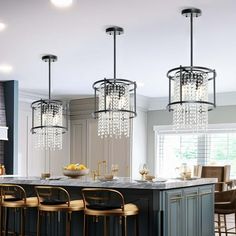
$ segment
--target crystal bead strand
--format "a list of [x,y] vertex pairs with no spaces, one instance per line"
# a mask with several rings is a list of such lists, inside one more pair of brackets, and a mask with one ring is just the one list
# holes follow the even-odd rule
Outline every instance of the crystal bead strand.
[[[121,112],[118,110],[129,110],[130,99],[129,94],[129,85],[115,85],[107,86],[106,90],[108,91],[108,94],[105,94],[105,90],[102,86],[98,89],[99,105],[99,110],[112,110],[112,112],[109,111],[100,113],[98,116],[98,135],[102,137],[113,136],[113,135],[117,138],[124,135],[129,138],[129,116],[128,112]],[[106,97],[106,106],[105,108],[104,100]]]

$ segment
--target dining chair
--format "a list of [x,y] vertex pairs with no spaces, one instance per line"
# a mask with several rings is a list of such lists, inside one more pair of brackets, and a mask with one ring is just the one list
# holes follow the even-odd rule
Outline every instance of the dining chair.
[[219,192],[228,190],[232,185],[233,182],[230,179],[230,165],[218,166],[212,166],[196,165],[198,166],[194,166],[194,175],[201,178],[217,178],[217,182],[215,185],[215,191],[217,191]]

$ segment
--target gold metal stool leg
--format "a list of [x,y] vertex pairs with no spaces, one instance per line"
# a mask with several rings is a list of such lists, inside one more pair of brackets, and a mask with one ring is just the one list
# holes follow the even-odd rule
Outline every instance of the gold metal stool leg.
[[122,236],[127,236],[127,218],[128,217],[124,216],[122,218]]
[[226,215],[224,213],[224,221],[225,231],[225,235],[228,236],[227,227]]
[[66,212],[66,236],[70,236],[71,224],[71,222],[72,212],[68,212],[67,214]]
[[[8,225],[9,227],[9,208],[7,207],[5,207],[4,210],[6,214],[3,214],[2,213],[1,219],[1,223],[0,221],[1,226],[1,230],[0,235],[5,235],[8,236],[9,233],[14,235],[18,235],[17,234],[15,231],[15,218],[14,221],[14,232],[9,232]],[[25,236],[25,224],[26,212],[26,208],[19,208],[20,210],[20,230],[19,228],[20,234],[21,236]],[[18,208],[14,208],[14,218],[16,214]],[[4,220],[5,221],[4,224],[4,228],[3,230],[3,225],[2,221]],[[1,212],[3,213],[3,211]],[[4,234],[3,233],[4,231]]]
[[2,207],[0,205],[0,235],[2,236],[2,229],[3,231],[2,226]]
[[135,231],[136,235],[137,236],[139,236],[139,222],[138,215],[136,215],[135,218],[135,229],[136,233]]
[[217,224],[218,222],[218,232],[219,236],[221,236],[221,221],[220,214],[217,214],[218,220]]
[[107,236],[107,219],[105,215],[104,218],[104,236]]
[[[14,225],[14,232],[9,232],[9,209],[8,207],[2,207],[1,212],[1,220],[0,225],[1,223],[1,229],[0,234],[1,236],[4,235],[8,236],[9,233],[10,233],[14,235],[16,235],[15,228],[15,222]],[[14,208],[14,218],[16,213],[16,208]],[[20,232],[22,229],[22,222],[20,225]],[[23,236],[22,231],[21,234]],[[21,218],[19,219],[22,219],[22,215]],[[4,224],[4,228],[3,225]],[[4,223],[3,222],[4,220]]]
[[235,232],[236,234],[236,212],[234,215],[234,222]]
[[13,235],[16,236],[17,234],[15,228],[16,230],[16,217],[18,209],[16,208],[14,208],[14,228],[13,226],[14,230]]
[[83,236],[86,236],[87,234],[86,221],[86,216],[84,213],[84,218],[83,231]]
[[41,214],[42,214],[38,209],[37,214],[37,236],[40,236],[40,230],[41,218]]
[[21,236],[25,236],[25,228],[26,214],[26,208],[21,208]]
[[5,212],[5,225],[4,229],[5,231],[5,235],[8,235],[8,217],[9,213],[8,215],[9,209],[8,208],[4,208]]
[[104,236],[109,236],[109,232],[110,234],[109,230],[110,226],[109,228],[109,216],[104,216]]

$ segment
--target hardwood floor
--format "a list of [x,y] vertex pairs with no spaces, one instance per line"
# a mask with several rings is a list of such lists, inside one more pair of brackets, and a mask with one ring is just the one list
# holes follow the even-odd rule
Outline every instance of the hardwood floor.
[[[227,223],[227,228],[233,228],[234,226],[234,214],[233,214],[226,216],[227,218],[226,217]],[[231,229],[233,230],[228,231],[228,236],[235,235],[236,235],[236,229]],[[221,236],[225,236],[227,234],[221,233]],[[215,233],[215,236],[219,236],[219,234],[217,233]],[[217,215],[215,215],[215,220],[217,219]],[[217,226],[217,223],[215,223],[215,226]],[[222,231],[224,230],[222,227]]]

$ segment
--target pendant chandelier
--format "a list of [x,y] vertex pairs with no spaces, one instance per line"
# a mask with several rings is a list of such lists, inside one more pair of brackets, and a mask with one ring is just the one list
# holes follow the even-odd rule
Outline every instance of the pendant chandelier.
[[173,123],[175,129],[184,129],[203,130],[207,128],[208,122],[208,112],[216,107],[215,84],[215,80],[216,74],[215,70],[204,67],[197,66],[193,66],[193,18],[201,16],[201,9],[192,8],[190,9],[185,9],[182,11],[182,15],[190,18],[190,66],[181,66],[177,68],[172,69],[168,71],[167,76],[169,79],[169,102],[167,106],[169,111],[173,111]]
[[114,42],[114,78],[96,81],[93,85],[95,100],[95,110],[93,113],[94,117],[98,119],[98,134],[101,138],[106,137],[117,137],[121,138],[122,136],[129,137],[130,131],[130,119],[135,117],[137,115],[136,110],[136,82],[124,79],[118,79],[116,76],[116,36],[123,33],[123,28],[117,27],[111,27],[106,29],[106,33],[113,36]]
[[53,55],[46,55],[42,57],[42,61],[48,62],[49,68],[49,95],[48,99],[44,100],[43,99],[33,102],[31,106],[32,108],[32,127],[31,131],[35,136],[35,147],[43,149],[58,150],[62,149],[62,134],[66,132],[67,128],[63,126],[63,105],[62,101],[58,100],[51,100],[51,63],[57,61],[57,56]]

